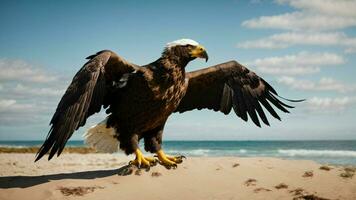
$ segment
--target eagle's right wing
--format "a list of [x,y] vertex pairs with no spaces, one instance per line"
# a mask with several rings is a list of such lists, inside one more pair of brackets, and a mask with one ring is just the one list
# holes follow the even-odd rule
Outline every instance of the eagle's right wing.
[[40,148],[37,154],[36,161],[45,155],[49,151],[50,151],[48,159],[50,160],[55,154],[60,155],[66,143],[73,133],[77,129],[85,124],[87,118],[93,114],[99,112],[104,102],[105,97],[107,93],[108,84],[112,84],[113,80],[118,79],[124,74],[134,71],[137,67],[137,66],[126,61],[113,52],[112,51],[105,50],[86,58],[90,60],[77,72],[62,98],[61,99],[53,116],[50,122],[51,127],[44,143]]
[[304,100],[291,100],[280,97],[272,86],[263,79],[242,65],[235,61],[231,61],[224,63],[187,73],[186,76],[189,80],[188,88],[186,94],[175,111],[180,113],[196,109],[209,109],[227,114],[233,109],[237,116],[246,121],[248,120],[248,115],[257,126],[261,126],[259,118],[267,125],[269,125],[268,119],[263,110],[262,106],[274,117],[280,120],[279,116],[275,110],[270,104],[273,104],[275,107],[284,112],[289,112],[287,108],[293,108],[293,106],[288,105],[281,100],[292,102],[299,102]]

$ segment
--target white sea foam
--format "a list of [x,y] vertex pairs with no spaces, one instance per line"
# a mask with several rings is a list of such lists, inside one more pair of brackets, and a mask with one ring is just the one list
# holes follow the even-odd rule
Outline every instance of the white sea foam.
[[240,149],[239,152],[240,153],[244,154],[248,152],[247,151],[246,149]]
[[[16,145],[0,145],[1,148],[23,148],[32,147],[34,146],[30,146]],[[38,146],[37,144],[36,146]]]
[[166,150],[166,153],[171,154],[181,154],[191,156],[229,156],[244,155],[248,155],[248,151],[245,149],[228,150],[216,149],[195,149],[189,150],[173,149],[170,149]]
[[212,150],[206,149],[202,149],[186,150],[179,150],[171,149],[166,151],[168,152],[166,153],[171,154],[179,154],[193,156],[208,156],[210,155]]
[[288,149],[290,150],[279,149],[278,152],[280,154],[293,157],[296,156],[308,156],[327,157],[356,157],[356,151],[340,150],[317,150],[299,149]]

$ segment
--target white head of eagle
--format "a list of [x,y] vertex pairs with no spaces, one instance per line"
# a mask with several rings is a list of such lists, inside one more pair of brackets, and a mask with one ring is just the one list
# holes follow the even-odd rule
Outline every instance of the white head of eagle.
[[[180,39],[167,43],[162,54],[163,55],[169,55],[173,53],[176,56],[181,57],[184,62],[187,62],[183,65],[185,66],[189,61],[196,59],[194,58],[205,58],[206,62],[208,59],[208,55],[204,47],[197,42],[191,39]],[[173,50],[175,51],[170,51]]]
[[199,44],[199,43],[191,39],[180,39],[178,40],[177,40],[170,42],[166,44],[166,48],[168,48],[168,49],[175,46],[179,45],[183,46],[187,45],[198,46]]

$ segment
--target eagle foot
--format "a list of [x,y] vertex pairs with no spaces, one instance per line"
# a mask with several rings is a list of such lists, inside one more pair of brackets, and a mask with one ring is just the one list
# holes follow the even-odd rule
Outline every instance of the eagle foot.
[[139,168],[144,168],[148,169],[152,166],[155,166],[157,163],[158,162],[157,159],[149,157],[144,157],[142,153],[138,148],[137,150],[135,150],[136,157],[135,160],[130,161],[129,164],[130,165],[134,165],[138,167]]
[[183,158],[186,159],[186,157],[182,155],[178,155],[180,156],[167,156],[168,159],[175,162],[175,163],[179,164],[183,162]]
[[183,162],[183,158],[187,158],[184,156],[168,156],[162,151],[164,150],[160,150],[156,153],[158,154],[154,157],[158,157],[159,163],[164,166],[168,169],[174,169],[178,167],[177,163],[178,164],[179,164]]

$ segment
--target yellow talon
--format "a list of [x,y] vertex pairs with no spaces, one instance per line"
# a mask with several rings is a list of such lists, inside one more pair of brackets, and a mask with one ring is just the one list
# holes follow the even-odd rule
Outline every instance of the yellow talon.
[[170,156],[166,156],[168,159],[178,164],[182,163],[184,161],[182,159],[186,157],[184,156],[175,156],[177,157]]
[[154,158],[144,157],[142,153],[139,149],[136,149],[134,153],[135,153],[136,157],[135,160],[129,162],[130,165],[134,165],[138,167],[139,168],[149,168],[154,165],[155,165],[157,161]]
[[176,157],[168,156],[162,151],[164,150],[160,150],[157,152],[157,156],[160,162],[160,164],[164,165],[165,167],[169,169],[173,167],[174,168],[178,167],[177,166],[177,164],[182,163],[182,158],[186,158],[183,156],[178,156]]
[[152,163],[153,162],[157,162],[157,160],[155,158],[151,157],[144,157],[148,162]]

